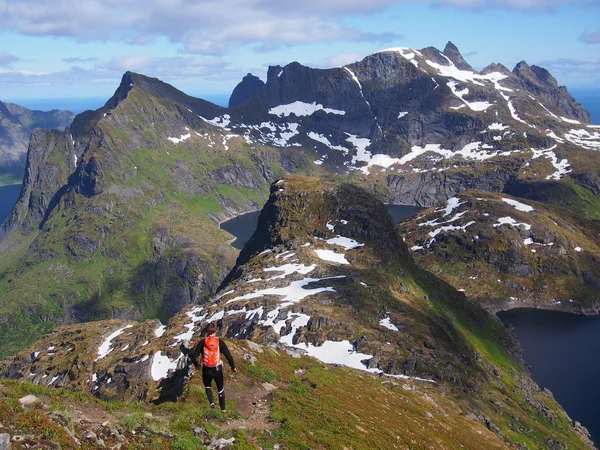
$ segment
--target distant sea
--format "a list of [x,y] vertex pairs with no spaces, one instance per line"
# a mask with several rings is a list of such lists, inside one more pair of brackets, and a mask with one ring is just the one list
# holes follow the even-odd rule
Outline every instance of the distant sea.
[[583,107],[589,111],[592,117],[592,123],[600,125],[600,87],[596,89],[586,88],[572,88],[568,90],[571,94]]

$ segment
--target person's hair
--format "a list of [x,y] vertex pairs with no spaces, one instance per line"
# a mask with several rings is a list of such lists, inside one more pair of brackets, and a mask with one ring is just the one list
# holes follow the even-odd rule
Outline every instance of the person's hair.
[[209,336],[217,332],[218,328],[217,324],[214,322],[212,322],[207,325],[205,331],[207,336],[208,334]]

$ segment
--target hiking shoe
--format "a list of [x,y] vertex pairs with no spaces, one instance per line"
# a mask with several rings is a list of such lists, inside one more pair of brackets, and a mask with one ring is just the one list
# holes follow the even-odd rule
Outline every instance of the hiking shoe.
[[211,403],[210,406],[211,409],[215,409],[215,404],[213,403]]
[[224,409],[223,409],[220,411],[224,414],[226,414],[226,410]]

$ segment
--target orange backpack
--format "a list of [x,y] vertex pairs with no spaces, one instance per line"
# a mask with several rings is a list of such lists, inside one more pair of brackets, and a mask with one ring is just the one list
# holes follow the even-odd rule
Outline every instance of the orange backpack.
[[206,367],[216,367],[222,364],[221,359],[219,345],[219,339],[213,336],[211,336],[204,339],[204,346],[203,359],[202,364]]

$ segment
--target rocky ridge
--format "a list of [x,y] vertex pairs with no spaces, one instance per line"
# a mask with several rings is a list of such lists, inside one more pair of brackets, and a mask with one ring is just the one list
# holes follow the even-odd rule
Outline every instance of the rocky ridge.
[[480,72],[474,71],[451,42],[442,52],[432,47],[422,49],[394,48],[374,53],[355,63],[332,69],[312,69],[296,63],[271,67],[265,85],[259,88],[247,102],[207,120],[247,138],[278,146],[301,146],[314,155],[315,164],[328,166],[338,173],[352,173],[364,182],[383,185],[386,202],[427,206],[439,203],[459,192],[470,189],[478,189],[502,192],[514,181],[522,178],[527,164],[542,162],[543,170],[528,177],[544,184],[590,172],[590,167],[584,161],[592,157],[596,168],[600,136],[597,126],[591,125],[589,115],[545,69],[521,62],[511,71],[499,64],[491,64]]
[[[560,407],[527,377],[513,337],[482,310],[446,284],[415,265],[380,202],[355,186],[329,184],[317,179],[290,177],[272,184],[270,199],[262,212],[259,229],[247,245],[221,292],[207,302],[190,308],[172,318],[166,327],[157,322],[105,321],[61,327],[2,365],[3,377],[56,388],[62,387],[87,392],[101,399],[155,400],[159,403],[181,397],[185,403],[185,384],[198,382],[184,353],[188,340],[197,340],[205,323],[218,320],[222,337],[228,337],[243,374],[263,373],[262,364],[268,364],[267,353],[277,362],[285,351],[291,355],[277,370],[291,372],[288,381],[273,386],[282,392],[296,392],[298,383],[311,385],[326,411],[330,407],[319,387],[331,376],[342,376],[357,383],[334,383],[354,392],[348,405],[340,391],[335,408],[345,411],[356,399],[356,391],[390,386],[389,398],[396,402],[395,386],[420,395],[437,411],[444,410],[439,420],[457,422],[469,417],[469,444],[453,430],[453,441],[474,448],[483,444],[501,447],[525,442],[533,449],[562,443],[583,447],[591,444],[582,429],[576,431]],[[395,402],[388,431],[402,425],[402,435],[412,436],[414,426],[399,419],[423,404],[411,398],[406,406]],[[348,366],[360,371],[336,368],[327,376],[313,359],[301,355],[309,355],[325,363]],[[297,404],[285,413],[270,413],[279,419],[279,428],[298,413]],[[311,437],[303,431],[298,436],[317,446],[326,445],[323,437]],[[427,416],[434,436],[438,431],[438,417],[431,413]],[[278,394],[270,400],[270,407],[281,412],[281,398]],[[312,395],[310,391],[299,390],[300,398]],[[425,443],[432,437],[420,435]],[[470,401],[463,402],[466,391]]]

